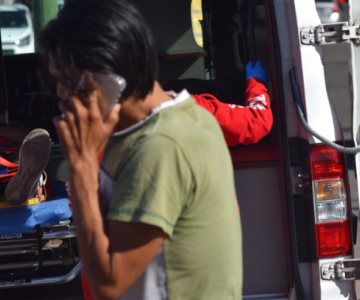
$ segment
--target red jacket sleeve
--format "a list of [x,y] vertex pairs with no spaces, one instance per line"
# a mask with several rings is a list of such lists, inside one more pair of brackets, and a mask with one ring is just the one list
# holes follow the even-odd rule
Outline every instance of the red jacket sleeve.
[[255,78],[251,78],[246,82],[245,101],[246,106],[224,103],[218,100],[215,96],[208,94],[192,95],[197,103],[197,104],[208,110],[217,120],[222,130],[228,146],[234,146],[240,144],[252,144],[257,142],[269,133],[273,123],[273,119],[268,92],[266,86],[259,80]]

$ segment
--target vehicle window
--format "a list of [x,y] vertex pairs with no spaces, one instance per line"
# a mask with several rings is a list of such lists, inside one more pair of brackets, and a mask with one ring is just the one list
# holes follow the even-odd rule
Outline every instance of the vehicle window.
[[0,24],[1,28],[23,28],[28,26],[28,24],[26,18],[25,11],[0,11]]
[[38,0],[34,1],[28,0],[8,0],[4,1],[0,0],[0,15],[1,45],[3,55],[13,55],[33,53],[36,52],[37,47],[36,43],[37,39],[37,34],[51,19],[55,17],[64,4],[64,0]]

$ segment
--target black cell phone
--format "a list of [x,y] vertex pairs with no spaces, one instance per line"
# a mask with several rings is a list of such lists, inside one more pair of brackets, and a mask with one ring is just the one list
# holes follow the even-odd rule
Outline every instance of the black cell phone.
[[[118,102],[122,94],[126,87],[126,80],[122,77],[118,75],[114,74],[92,73],[93,78],[96,82],[104,95],[108,100],[110,104],[114,104]],[[85,80],[85,73],[83,73],[76,87],[75,92],[77,93],[84,88]]]

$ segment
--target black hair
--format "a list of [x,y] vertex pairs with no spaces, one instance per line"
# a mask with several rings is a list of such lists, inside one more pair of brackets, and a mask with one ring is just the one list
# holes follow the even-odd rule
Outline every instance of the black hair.
[[74,66],[81,71],[87,71],[101,73],[113,73],[125,77],[127,85],[121,99],[133,96],[142,100],[153,88],[154,82],[157,78],[158,66],[157,56],[151,31],[144,18],[131,1],[123,0],[72,0],[67,3],[54,20],[50,21],[46,27],[40,32],[39,41],[40,48],[47,60],[52,57],[56,68],[63,72],[66,67]]

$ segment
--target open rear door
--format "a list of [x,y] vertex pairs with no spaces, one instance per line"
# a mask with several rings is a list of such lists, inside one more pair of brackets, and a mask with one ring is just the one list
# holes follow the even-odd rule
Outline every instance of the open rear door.
[[[359,41],[356,43],[351,43],[351,69],[352,85],[353,107],[353,132],[354,142],[356,146],[360,146],[360,50]],[[353,24],[360,24],[360,2],[356,0],[349,0],[349,22]],[[356,178],[358,188],[360,185],[360,152],[355,157],[356,170],[357,178]]]

